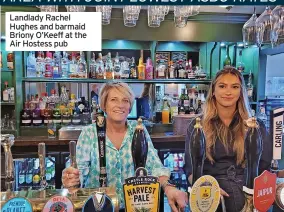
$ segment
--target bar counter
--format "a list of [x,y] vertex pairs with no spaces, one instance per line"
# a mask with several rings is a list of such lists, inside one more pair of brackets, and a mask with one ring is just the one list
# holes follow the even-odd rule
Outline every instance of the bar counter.
[[[15,142],[12,148],[12,152],[14,148],[14,150],[22,150],[22,152],[29,152],[29,150],[33,150],[39,143],[44,142],[47,146],[47,150],[56,151],[64,150],[68,150],[68,142],[73,139],[65,140],[59,140],[58,138],[52,139],[50,139],[46,136],[20,136],[16,138],[15,137]],[[181,135],[167,135],[167,133],[153,133],[155,134],[151,134],[151,138],[154,145],[156,149],[160,150],[167,149],[184,149],[185,136]],[[72,140],[76,140],[78,139],[74,139]]]

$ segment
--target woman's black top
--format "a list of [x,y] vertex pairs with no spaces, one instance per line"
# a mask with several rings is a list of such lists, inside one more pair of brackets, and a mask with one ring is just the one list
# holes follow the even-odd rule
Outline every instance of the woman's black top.
[[[231,146],[228,150],[228,153],[219,138],[216,139],[215,147],[212,151],[212,155],[214,162],[212,163],[206,158],[204,162],[203,175],[210,175],[216,177],[219,175],[227,175],[227,170],[232,166],[234,166],[236,171],[236,175],[244,175],[245,169],[240,165],[236,165],[236,155]],[[272,146],[273,144],[272,139],[267,132],[265,126],[261,120],[257,120],[260,126],[260,130],[262,135],[263,143],[263,150],[260,161],[259,166],[259,175],[265,170],[269,170],[272,158]],[[185,170],[187,177],[192,174],[192,170],[191,161],[190,155],[189,144],[191,133],[193,131],[195,123],[195,118],[189,125],[187,132],[186,140],[185,145]],[[235,115],[229,127],[231,130],[236,125],[239,117],[238,115]]]

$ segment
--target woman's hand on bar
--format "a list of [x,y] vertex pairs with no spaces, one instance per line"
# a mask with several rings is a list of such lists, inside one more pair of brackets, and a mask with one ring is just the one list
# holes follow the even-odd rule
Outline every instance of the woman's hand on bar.
[[62,183],[64,187],[64,188],[68,188],[78,185],[80,182],[80,174],[79,170],[72,167],[67,167],[69,168],[65,168],[62,173]]
[[[188,203],[188,197],[186,193],[186,192],[181,191],[174,187],[167,186],[164,191],[168,199],[168,202],[173,212],[175,212],[184,211],[184,210]],[[177,207],[178,205],[178,209]]]

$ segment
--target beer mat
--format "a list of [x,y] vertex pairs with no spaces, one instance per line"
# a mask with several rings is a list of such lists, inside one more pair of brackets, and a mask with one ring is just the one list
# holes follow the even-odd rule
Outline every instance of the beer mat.
[[9,200],[5,203],[2,205],[1,203],[1,212],[6,212],[19,211],[32,212],[32,205],[29,201],[28,199],[21,197],[15,197]]

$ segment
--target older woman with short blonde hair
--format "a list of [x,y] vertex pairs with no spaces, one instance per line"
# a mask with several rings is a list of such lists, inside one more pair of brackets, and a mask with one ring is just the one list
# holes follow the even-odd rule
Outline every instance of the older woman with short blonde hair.
[[[106,83],[101,89],[99,97],[101,109],[107,114],[106,121],[106,134],[105,138],[107,177],[107,186],[115,187],[120,204],[121,211],[124,211],[124,202],[123,185],[126,179],[135,175],[134,165],[131,152],[131,146],[134,133],[137,122],[128,120],[127,117],[133,105],[134,99],[134,95],[129,86],[125,83]],[[90,188],[96,188],[100,186],[99,181],[100,170],[97,132],[96,125],[93,124],[84,128],[81,133],[77,143],[77,158],[78,170],[71,167],[67,168],[63,171],[62,180],[64,187],[72,187],[80,181],[79,175],[79,169],[83,177],[84,186]],[[148,141],[148,151],[146,164],[146,168],[150,175],[158,177],[161,184],[168,198],[169,203],[174,212],[178,212],[176,204],[182,209],[186,206],[187,200],[187,196],[185,192],[180,191],[169,184],[168,181],[170,173],[169,169],[165,168],[161,162],[151,140],[150,136],[144,127],[147,143]]]

